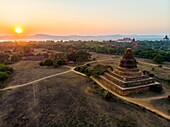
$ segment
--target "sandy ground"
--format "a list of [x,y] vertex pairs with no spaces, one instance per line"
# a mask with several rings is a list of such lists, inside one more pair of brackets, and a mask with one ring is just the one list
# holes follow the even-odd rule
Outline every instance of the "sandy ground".
[[159,99],[151,101],[151,104],[158,109],[169,115],[170,115],[170,100],[169,102],[167,98],[163,98],[165,99]]
[[20,88],[14,89],[10,91],[6,91],[2,96],[0,100],[0,127],[114,127],[118,126],[117,122],[124,120],[126,124],[133,122],[131,126],[140,127],[153,127],[158,126],[165,127],[169,127],[170,122],[152,113],[141,108],[115,98],[111,101],[107,101],[103,99],[100,95],[88,92],[87,88],[92,88],[93,84],[88,78],[80,76],[71,72],[71,73],[66,74],[36,83],[36,84]]

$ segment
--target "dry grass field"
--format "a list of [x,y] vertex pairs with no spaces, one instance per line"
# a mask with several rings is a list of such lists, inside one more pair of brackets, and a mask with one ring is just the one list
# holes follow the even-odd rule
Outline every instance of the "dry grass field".
[[[0,127],[169,127],[170,121],[167,120],[153,113],[142,108],[127,102],[121,100],[113,96],[109,101],[104,99],[102,95],[102,88],[94,84],[89,78],[78,75],[70,71],[69,73],[50,78],[22,87],[5,91],[0,93]],[[40,67],[37,62],[22,61],[11,66],[15,69],[15,73],[12,78],[13,79],[7,81],[6,84],[8,86],[12,85],[16,85],[28,82],[41,78],[45,76],[62,72],[69,70],[68,68],[62,67],[56,69],[47,67]],[[154,74],[158,76],[168,76],[168,71],[161,68],[155,68]],[[111,65],[114,67],[116,67],[119,61],[119,57],[115,57],[113,61],[99,62],[100,64]],[[96,54],[92,57],[98,58],[96,60],[111,59],[114,57],[111,55]],[[137,65],[142,69],[151,69],[151,66],[141,65]],[[161,75],[166,72],[167,75]],[[159,107],[158,103],[155,104]],[[95,66],[92,63],[91,66]]]
[[19,88],[4,92],[0,100],[0,127],[113,127],[125,125],[129,127],[156,127],[154,126],[169,127],[170,122],[152,113],[134,105],[129,103],[125,102],[113,97],[113,99],[109,101],[104,100],[100,94],[96,94],[96,92],[91,92],[102,88],[94,88],[94,83],[89,80],[89,79],[70,72],[70,73],[48,79],[25,87]]
[[58,67],[60,68],[55,69],[52,67],[39,66],[39,62],[35,61],[36,62],[32,61],[21,61],[17,63],[12,65],[13,69],[14,67],[15,72],[11,78],[10,78],[6,81],[1,84],[4,86],[11,86],[18,85],[33,81],[34,80],[45,77],[46,76],[47,76],[58,73],[63,72],[68,70],[69,69],[62,67]]

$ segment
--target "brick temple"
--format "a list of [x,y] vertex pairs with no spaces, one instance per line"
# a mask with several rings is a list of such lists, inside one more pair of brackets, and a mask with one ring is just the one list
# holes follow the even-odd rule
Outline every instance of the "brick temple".
[[130,48],[128,48],[125,52],[125,54],[121,57],[119,65],[112,71],[110,71],[106,72],[103,76],[100,76],[100,80],[105,86],[111,90],[115,91],[121,95],[126,95],[134,93],[143,92],[148,91],[151,87],[157,85],[161,85],[157,82],[155,82],[155,80],[147,75],[144,75],[142,71],[138,69],[136,60]]

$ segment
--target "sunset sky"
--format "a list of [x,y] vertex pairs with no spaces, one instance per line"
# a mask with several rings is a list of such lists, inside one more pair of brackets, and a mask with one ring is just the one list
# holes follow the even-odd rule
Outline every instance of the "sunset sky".
[[170,34],[170,0],[0,0],[0,35],[7,35],[14,34],[14,29],[17,25],[24,28],[24,35],[40,34],[63,35],[95,35],[118,34]]

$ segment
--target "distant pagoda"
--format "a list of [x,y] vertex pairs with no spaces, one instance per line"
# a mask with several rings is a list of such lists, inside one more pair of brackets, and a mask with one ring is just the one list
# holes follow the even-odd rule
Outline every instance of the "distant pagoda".
[[157,82],[155,82],[155,80],[147,75],[144,75],[137,67],[137,63],[135,58],[130,48],[128,48],[123,56],[121,57],[119,65],[112,71],[110,71],[106,72],[103,76],[100,76],[100,79],[103,84],[108,88],[114,91],[115,91],[121,95],[127,95],[133,93],[144,92],[149,90],[151,86],[159,85],[159,83]]
[[169,42],[169,39],[167,35],[163,38],[164,43],[165,42]]

